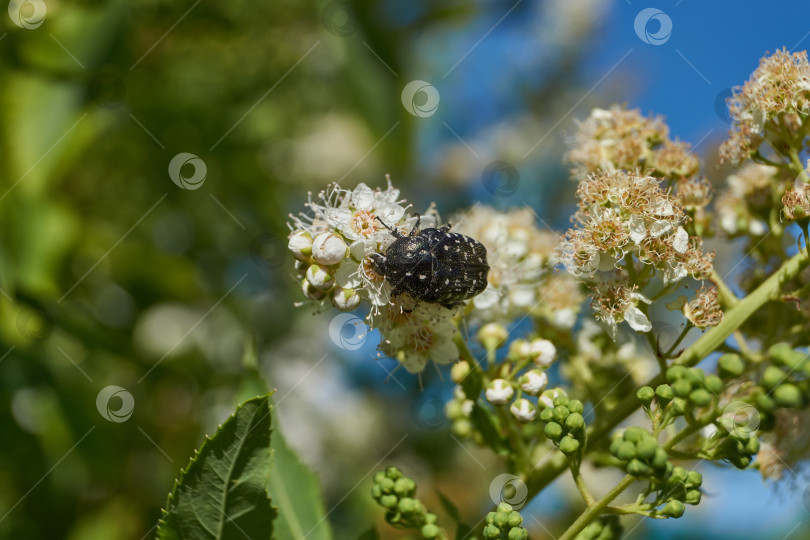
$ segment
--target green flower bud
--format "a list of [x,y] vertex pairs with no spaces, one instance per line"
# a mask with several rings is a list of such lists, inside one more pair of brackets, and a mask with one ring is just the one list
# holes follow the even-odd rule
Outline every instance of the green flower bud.
[[382,491],[379,485],[378,484],[374,484],[371,489],[371,494],[373,499],[379,499],[382,495]]
[[511,529],[508,534],[508,540],[526,540],[528,537],[527,530],[521,527],[517,527]]
[[513,512],[513,507],[508,503],[504,502],[500,502],[497,507],[495,512],[503,514],[509,514],[512,510]]
[[523,521],[522,517],[519,512],[513,511],[508,514],[508,520],[507,525],[512,528],[520,527]]
[[644,386],[637,391],[637,397],[644,407],[649,407],[651,403],[655,396],[655,392],[652,388],[648,386]]
[[435,524],[437,521],[437,515],[429,512],[425,514],[425,521],[426,523]]
[[491,524],[494,523],[494,519],[496,515],[496,512],[489,512],[486,517],[486,522],[487,524]]
[[399,500],[397,507],[400,513],[407,514],[413,513],[416,509],[416,501],[412,498],[406,497]]
[[385,473],[388,478],[395,481],[402,477],[402,472],[398,468],[394,466],[389,466],[391,467],[386,468]]
[[759,382],[761,386],[769,390],[771,390],[781,383],[785,380],[785,373],[779,368],[775,366],[767,366],[765,369]]
[[394,493],[401,497],[405,497],[411,495],[415,489],[415,482],[409,478],[403,478],[396,480],[394,488]]
[[566,454],[573,454],[579,449],[580,445],[579,441],[578,441],[569,435],[567,435],[560,440],[559,447],[562,452]]
[[397,506],[397,497],[392,494],[387,495],[383,495],[379,500],[379,504],[385,508],[392,509]]
[[762,411],[769,412],[773,412],[776,408],[776,403],[774,399],[769,395],[764,393],[757,396],[756,404],[758,409]]
[[796,370],[801,369],[805,359],[805,355],[800,352],[795,350],[787,343],[779,343],[769,348],[768,353],[769,358],[778,364],[786,367],[792,370]]
[[773,393],[774,400],[779,407],[788,408],[801,408],[804,403],[803,396],[799,388],[793,384],[789,383],[784,383],[775,389]]
[[400,522],[402,518],[402,514],[394,510],[388,510],[385,515],[385,519],[388,523],[392,524],[396,524]]
[[679,483],[684,483],[687,481],[688,473],[683,467],[677,466],[674,467],[670,476],[667,482],[667,487],[671,488]]
[[553,404],[555,406],[567,406],[569,399],[566,395],[561,394],[554,397]]
[[483,534],[485,538],[493,540],[500,538],[500,531],[498,527],[493,524],[488,524],[484,529]]
[[646,465],[637,459],[632,459],[627,465],[626,470],[628,474],[639,477],[648,476],[652,472],[650,468]]
[[745,364],[738,354],[728,353],[730,354],[725,354],[718,359],[718,368],[720,376],[726,379],[738,377],[745,371]]
[[553,409],[551,408],[546,408],[541,411],[539,416],[540,420],[544,422],[548,422],[552,420],[553,416]]
[[493,523],[499,528],[503,529],[507,527],[509,519],[509,513],[505,512],[497,512]]
[[674,397],[674,393],[671,387],[665,384],[661,384],[656,388],[655,392],[659,402],[662,407],[667,405]]
[[664,507],[660,512],[660,514],[665,516],[674,518],[678,518],[682,516],[685,510],[684,504],[680,501],[674,500],[670,500]]
[[614,454],[617,458],[623,461],[630,461],[635,457],[636,449],[635,445],[631,442],[627,441],[622,441],[617,445],[617,450]]
[[559,406],[555,406],[552,410],[552,416],[554,420],[560,423],[563,423],[569,415],[570,413],[569,409],[565,406],[561,405]]
[[568,401],[567,407],[571,413],[577,413],[582,414],[584,411],[584,405],[580,400],[572,399]]
[[555,441],[559,440],[562,435],[562,426],[555,422],[549,422],[545,425],[544,432],[546,437],[550,439]]
[[496,350],[505,342],[509,335],[507,329],[501,324],[493,322],[486,324],[480,328],[477,334],[477,338],[486,350]]
[[651,435],[647,431],[642,428],[636,426],[632,426],[624,430],[622,437],[626,441],[635,443],[639,441],[649,437]]
[[659,447],[657,448],[653,457],[650,461],[652,466],[657,469],[665,469],[669,465],[668,458],[666,451]]
[[686,398],[691,393],[692,389],[692,384],[688,380],[684,379],[677,379],[671,386],[673,391],[675,395],[680,398]]
[[666,375],[666,380],[670,383],[674,383],[674,382],[687,376],[689,372],[688,368],[682,365],[677,364],[672,366],[667,370]]
[[712,394],[708,391],[700,388],[692,391],[689,395],[689,400],[695,405],[699,407],[704,407],[708,405],[712,402],[713,398]]
[[655,453],[658,448],[658,445],[655,440],[650,438],[640,441],[636,444],[635,451],[636,457],[644,461],[651,461],[655,457]]
[[565,426],[569,432],[575,432],[580,430],[584,427],[585,423],[584,418],[581,413],[572,413],[565,419]]
[[373,482],[376,484],[380,483],[385,477],[386,479],[385,471],[379,471],[377,472],[376,472],[373,478]]
[[395,486],[395,482],[390,478],[386,477],[381,480],[378,485],[379,485],[383,493],[389,494],[393,492]]
[[750,455],[754,455],[758,453],[760,448],[760,443],[758,438],[754,437],[749,437],[746,441],[744,447],[744,451]]
[[691,489],[700,487],[702,484],[702,474],[696,471],[689,471],[686,475],[685,483],[686,487]]
[[687,402],[684,398],[677,397],[672,400],[672,411],[678,415],[682,415],[686,412],[687,408]]
[[704,384],[708,391],[716,395],[720,393],[723,389],[723,382],[721,378],[715,375],[709,375],[704,379]]
[[424,525],[421,529],[422,536],[427,539],[432,539],[437,537],[439,533],[439,528],[434,524],[429,524]]
[[692,489],[687,491],[684,501],[686,504],[697,505],[700,503],[702,495],[701,491],[696,489]]

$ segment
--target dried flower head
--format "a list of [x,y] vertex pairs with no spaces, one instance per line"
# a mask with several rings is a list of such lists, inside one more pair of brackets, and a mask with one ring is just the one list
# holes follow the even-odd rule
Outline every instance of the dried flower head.
[[682,310],[685,317],[696,327],[701,329],[718,325],[723,320],[723,313],[718,300],[718,291],[716,287],[707,287],[703,286],[696,294],[693,299],[688,302],[684,305]]

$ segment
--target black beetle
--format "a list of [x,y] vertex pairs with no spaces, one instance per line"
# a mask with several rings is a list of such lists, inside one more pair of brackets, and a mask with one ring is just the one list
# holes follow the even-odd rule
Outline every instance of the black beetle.
[[421,217],[417,214],[417,221],[407,237],[378,219],[396,239],[387,249],[385,254],[374,253],[370,255],[372,269],[390,282],[393,297],[407,292],[414,300],[439,304],[450,308],[481,293],[487,286],[488,265],[486,248],[479,242],[462,234],[449,232],[450,226],[420,230]]

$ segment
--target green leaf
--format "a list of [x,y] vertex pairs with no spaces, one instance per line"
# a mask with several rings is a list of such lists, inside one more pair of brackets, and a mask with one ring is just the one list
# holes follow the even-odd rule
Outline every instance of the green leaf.
[[485,443],[497,453],[501,455],[507,454],[509,450],[506,440],[500,435],[497,422],[490,411],[480,406],[477,402],[473,407],[470,418],[476,429],[481,433]]
[[271,471],[271,437],[270,396],[266,395],[245,402],[236,411],[217,431],[212,438],[207,438],[176,482],[167,502],[167,507],[158,526],[157,536],[159,540],[204,539],[231,540],[248,538],[255,539],[271,539],[276,514],[267,491],[268,478]]
[[438,490],[435,490],[443,508],[448,515],[457,524],[455,539],[460,540],[468,537],[473,528],[461,522],[460,514],[458,509],[454,503],[446,496]]
[[299,540],[305,537],[309,540],[331,540],[332,536],[330,527],[324,508],[317,479],[312,471],[302,463],[287,445],[277,426],[271,444],[273,451],[273,466],[271,471],[268,491],[278,512],[278,516],[276,520],[274,538],[278,540]]

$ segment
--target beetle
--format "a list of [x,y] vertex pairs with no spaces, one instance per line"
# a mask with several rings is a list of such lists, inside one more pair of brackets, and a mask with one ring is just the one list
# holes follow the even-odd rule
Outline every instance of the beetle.
[[393,297],[407,292],[414,300],[442,305],[451,308],[480,293],[487,287],[488,266],[486,248],[479,242],[462,234],[450,232],[450,225],[420,230],[421,218],[417,213],[417,222],[407,236],[377,218],[395,238],[384,254],[372,252],[370,259],[372,269],[390,282]]

